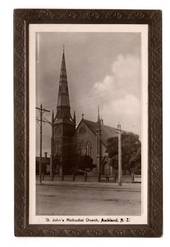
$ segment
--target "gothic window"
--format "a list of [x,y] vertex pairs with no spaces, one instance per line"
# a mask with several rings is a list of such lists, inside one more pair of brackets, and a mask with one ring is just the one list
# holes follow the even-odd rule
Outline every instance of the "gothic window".
[[81,141],[78,145],[78,152],[80,155],[84,155],[91,156],[92,154],[92,145],[90,141],[84,142],[85,141]]
[[91,156],[92,154],[92,146],[91,142],[88,141],[86,144],[86,155]]

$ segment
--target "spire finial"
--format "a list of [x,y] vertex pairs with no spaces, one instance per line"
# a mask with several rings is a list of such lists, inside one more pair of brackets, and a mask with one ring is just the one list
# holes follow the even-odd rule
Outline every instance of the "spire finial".
[[99,104],[98,106],[98,114],[97,121],[100,122],[100,115]]
[[54,110],[52,110],[52,120],[54,117]]

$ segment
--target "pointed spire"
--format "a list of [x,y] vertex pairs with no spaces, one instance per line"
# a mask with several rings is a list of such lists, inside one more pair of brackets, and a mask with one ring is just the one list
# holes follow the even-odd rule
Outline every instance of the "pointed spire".
[[62,60],[61,67],[60,75],[59,86],[58,94],[57,109],[57,113],[56,117],[59,119],[61,119],[65,118],[69,119],[71,118],[70,109],[69,93],[68,88],[67,75],[66,70],[65,55],[64,50],[64,46],[63,48]]
[[76,114],[74,110],[73,122],[74,120],[75,127],[76,125]]
[[100,116],[100,110],[98,105],[98,113],[97,120],[99,131],[101,129],[102,121],[101,117]]
[[99,106],[99,104],[98,107],[98,112],[97,121],[99,124],[100,120],[100,116]]
[[62,82],[67,83],[67,77],[66,68],[65,57],[64,46],[63,48],[62,60],[61,67],[60,76],[60,80],[61,84]]

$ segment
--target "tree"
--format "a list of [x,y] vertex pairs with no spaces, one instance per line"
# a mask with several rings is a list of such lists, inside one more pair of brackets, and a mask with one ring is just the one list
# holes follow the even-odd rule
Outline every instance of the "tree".
[[137,151],[131,158],[129,162],[130,162],[130,166],[133,173],[137,174],[141,174],[141,147],[139,147]]
[[[132,166],[135,170],[136,163],[137,163],[139,171],[140,161],[140,150],[141,144],[139,138],[139,136],[132,133],[123,133],[121,134],[122,146],[122,166],[123,170],[127,170],[131,173]],[[117,170],[118,168],[118,137],[112,137],[107,140],[107,145],[106,150],[110,159],[111,159],[111,166],[115,169]],[[134,161],[136,160],[137,162]]]
[[79,157],[79,159],[78,168],[82,170],[92,170],[95,166],[93,164],[93,160],[90,156],[86,155],[83,155]]

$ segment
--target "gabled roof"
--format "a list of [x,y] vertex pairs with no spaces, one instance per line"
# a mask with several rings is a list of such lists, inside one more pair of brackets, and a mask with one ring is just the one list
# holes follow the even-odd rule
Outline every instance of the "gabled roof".
[[[101,136],[102,142],[105,146],[107,142],[107,140],[108,138],[117,136],[118,134],[118,129],[105,125],[101,125]],[[85,123],[88,128],[94,133],[95,136],[96,134],[96,132],[98,128],[98,124],[97,122],[89,121],[91,120],[82,119],[77,128],[78,128],[81,123],[81,122]]]
[[115,128],[109,126],[103,125],[102,127],[101,125],[102,133],[102,140],[104,143],[106,145],[108,138],[118,136],[118,130],[119,129]]

